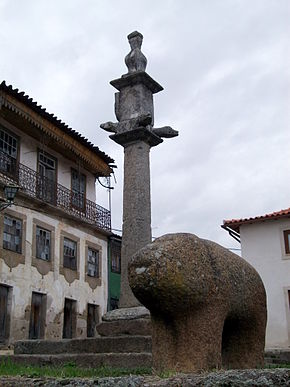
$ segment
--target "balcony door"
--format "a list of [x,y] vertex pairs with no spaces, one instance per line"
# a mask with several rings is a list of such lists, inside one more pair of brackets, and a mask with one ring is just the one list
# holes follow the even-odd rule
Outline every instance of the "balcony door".
[[71,178],[72,196],[72,200],[71,200],[73,208],[83,211],[85,211],[86,201],[86,176],[78,171],[72,168],[71,173]]
[[56,159],[52,156],[45,152],[39,150],[38,155],[38,168],[37,191],[37,196],[44,201],[55,205],[56,199],[56,184],[57,180],[56,175]]

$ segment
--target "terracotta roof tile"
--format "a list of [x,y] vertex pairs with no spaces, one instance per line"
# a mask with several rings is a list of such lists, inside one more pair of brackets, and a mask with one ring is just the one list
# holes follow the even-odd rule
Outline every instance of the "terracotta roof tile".
[[223,220],[223,227],[229,227],[234,230],[238,232],[240,225],[247,223],[254,223],[262,221],[278,219],[286,217],[290,217],[290,208],[286,208],[288,209],[283,209],[279,211],[274,212],[260,216],[246,218]]

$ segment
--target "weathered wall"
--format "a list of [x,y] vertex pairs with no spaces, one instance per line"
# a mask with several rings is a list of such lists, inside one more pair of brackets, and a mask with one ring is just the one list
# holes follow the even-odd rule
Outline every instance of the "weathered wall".
[[290,230],[290,220],[270,220],[265,222],[241,225],[240,229],[242,253],[242,257],[255,267],[259,273],[264,283],[267,295],[267,300],[268,318],[266,334],[266,348],[277,347],[287,348],[290,344],[290,309],[288,295],[288,290],[290,290],[290,255],[285,253],[283,230]]
[[[100,315],[104,314],[107,308],[107,241],[105,237],[95,235],[88,227],[87,231],[85,226],[76,227],[68,221],[64,221],[21,207],[12,206],[12,210],[22,215],[26,219],[25,248],[25,264],[20,263],[16,267],[10,268],[3,259],[3,254],[7,253],[3,248],[0,254],[0,284],[12,286],[12,300],[10,341],[28,338],[32,291],[47,294],[47,306],[45,338],[50,339],[57,339],[62,338],[63,318],[64,299],[69,298],[77,301],[77,326],[76,337],[86,337],[86,316],[88,303],[99,305]],[[31,265],[34,240],[33,235],[33,224],[35,220],[43,222],[54,229],[55,235],[55,242],[52,269],[47,274],[42,275],[37,268]],[[79,238],[79,247],[80,256],[78,268],[79,278],[70,283],[66,279],[59,271],[62,266],[61,253],[61,234],[64,232]],[[85,269],[87,242],[99,247],[101,260],[101,275],[96,288],[92,288],[86,280]],[[0,232],[3,233],[3,222],[1,222]]]

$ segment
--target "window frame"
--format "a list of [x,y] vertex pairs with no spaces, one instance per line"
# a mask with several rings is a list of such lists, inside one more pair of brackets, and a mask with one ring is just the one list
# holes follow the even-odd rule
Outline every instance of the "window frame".
[[0,132],[1,130],[4,132],[9,136],[15,139],[17,143],[16,146],[16,157],[12,156],[8,153],[1,149],[0,148],[0,152],[4,154],[8,158],[6,164],[5,168],[0,168],[1,171],[16,179],[16,181],[18,177],[17,174],[17,166],[19,162],[20,152],[20,137],[11,130],[6,127],[6,125],[1,122],[0,123]]
[[[63,275],[67,281],[67,282],[71,283],[75,280],[80,278],[80,238],[63,230],[61,230],[60,235],[60,260],[59,273]],[[64,266],[64,262],[63,258],[64,254],[64,238],[74,241],[77,245],[77,266],[76,270],[73,270]]]
[[[35,257],[44,261],[49,262],[51,261],[52,239],[51,231],[45,228],[38,225],[36,225],[35,241],[36,245],[35,253]],[[47,233],[49,233],[49,242],[48,257],[47,259],[40,256],[41,255],[43,251],[42,251],[40,255],[38,249],[39,248],[38,239],[38,230]],[[47,239],[45,239],[45,243],[44,248],[46,247],[46,243]],[[44,252],[45,254],[45,251]]]
[[[98,249],[95,249],[89,246],[88,245],[87,254],[87,275],[93,278],[99,278],[100,276],[100,253]],[[89,252],[90,254],[90,251],[97,254],[96,255],[94,258],[98,261],[93,263],[89,261],[90,257]],[[95,273],[97,274],[93,275],[89,274],[89,266],[92,265],[93,265],[95,269]]]
[[[71,239],[67,237],[64,237],[63,240],[63,267],[72,270],[77,271],[78,266],[77,263],[78,245],[76,241]],[[65,250],[66,248],[71,250],[74,250],[74,255],[65,255]],[[74,248],[73,248],[68,244],[73,244],[74,246]],[[67,241],[68,245],[67,248],[65,245],[65,244]],[[74,264],[72,265],[71,263],[73,260]]]
[[[97,286],[101,286],[102,284],[102,273],[103,255],[102,246],[96,243],[94,243],[90,241],[86,241],[85,246],[85,281],[90,285],[91,289],[95,289]],[[88,254],[89,249],[96,251],[98,251],[99,260],[98,267],[99,265],[98,277],[95,277],[88,275]]]
[[[2,246],[4,250],[8,250],[18,254],[23,254],[22,250],[23,230],[23,223],[22,219],[20,219],[7,213],[5,213],[3,217],[3,241]],[[5,232],[5,227],[7,224],[5,225],[5,218],[9,218],[12,219],[12,223],[14,221],[19,222],[21,226],[20,229],[20,236],[16,236],[16,231],[14,234],[7,232]],[[17,237],[19,238],[19,242],[18,244],[14,243],[15,246],[19,246],[19,250],[9,247],[5,247],[4,244],[6,242],[8,243],[8,241],[6,241],[4,236],[6,234],[12,236],[14,236],[14,240]],[[15,231],[17,230],[17,226],[15,229]],[[10,243],[11,245],[11,240]]]
[[[31,265],[37,268],[38,272],[42,275],[45,275],[49,273],[49,271],[54,271],[55,244],[55,228],[51,225],[39,220],[40,219],[34,218],[33,219],[33,224],[32,247],[32,258]],[[50,257],[49,261],[41,259],[42,258],[37,258],[36,253],[37,246],[36,248],[37,241],[36,234],[37,227],[49,231],[51,235]]]
[[288,230],[283,230],[284,249],[286,255],[290,255],[290,246],[289,239],[290,233],[290,229],[286,229]]
[[[20,264],[25,264],[25,260],[26,242],[25,244],[26,236],[26,226],[27,220],[26,216],[8,208],[1,212],[0,213],[0,256],[8,266],[11,269],[18,266]],[[11,250],[5,249],[3,247],[4,224],[4,223],[4,215],[6,215],[22,220],[22,252],[18,253]]]

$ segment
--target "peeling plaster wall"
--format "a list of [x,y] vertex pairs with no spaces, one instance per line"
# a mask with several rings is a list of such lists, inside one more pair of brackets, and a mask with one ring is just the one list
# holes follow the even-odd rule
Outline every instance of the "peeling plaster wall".
[[242,255],[259,273],[263,281],[266,290],[267,298],[268,319],[266,333],[266,348],[286,348],[290,346],[290,308],[288,294],[288,290],[290,290],[290,255],[285,253],[283,230],[290,230],[290,220],[269,220],[265,222],[241,225],[240,228]]
[[[48,210],[46,206],[32,198],[26,200],[18,198],[18,206],[13,206],[6,210],[11,216],[18,217],[23,220],[23,237],[25,241],[21,255],[4,249],[2,245],[3,235],[3,211],[0,216],[0,284],[10,286],[9,295],[9,312],[10,326],[9,343],[22,339],[28,339],[31,310],[32,291],[46,295],[45,339],[61,339],[63,332],[63,314],[65,297],[76,301],[77,316],[76,321],[76,337],[87,337],[87,303],[98,305],[100,317],[107,311],[107,238],[85,223],[71,220],[64,212],[63,216],[52,208]],[[94,175],[80,166],[78,160],[72,161],[66,158],[64,153],[59,153],[45,144],[24,133],[20,130],[1,116],[0,122],[8,132],[19,138],[19,162],[37,172],[37,166],[38,150],[43,150],[57,159],[57,182],[71,191],[71,167],[86,175],[86,199],[96,202],[95,179]],[[53,246],[51,264],[34,257],[36,240],[34,235],[37,224],[51,232],[51,242]],[[78,244],[78,257],[77,272],[63,267],[62,258],[62,244],[64,235],[70,235]],[[99,250],[101,271],[99,279],[87,276],[86,269],[88,245]]]
[[[105,237],[93,235],[89,228],[86,233],[85,226],[77,228],[65,221],[60,220],[22,207],[12,206],[13,211],[26,216],[25,255],[25,264],[20,264],[14,268],[10,269],[0,255],[0,284],[12,286],[12,299],[10,333],[10,342],[21,339],[28,339],[32,291],[47,294],[47,305],[45,339],[62,339],[64,298],[69,298],[77,301],[77,322],[76,337],[86,337],[86,319],[88,303],[99,305],[100,315],[105,314],[107,307],[107,241]],[[31,266],[32,259],[33,229],[33,223],[35,219],[55,228],[55,251],[52,271],[45,275],[41,275],[36,267]],[[79,277],[70,284],[59,271],[61,264],[60,247],[61,234],[64,231],[79,238],[80,259],[78,267]],[[85,279],[85,265],[86,261],[85,248],[87,242],[100,246],[101,250],[101,275],[100,285],[93,290]],[[3,232],[3,224],[0,231]],[[4,255],[6,250],[2,250]]]

